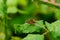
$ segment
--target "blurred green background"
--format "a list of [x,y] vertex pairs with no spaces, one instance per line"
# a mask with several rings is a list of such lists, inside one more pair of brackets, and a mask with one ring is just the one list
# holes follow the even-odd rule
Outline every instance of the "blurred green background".
[[[0,40],[5,40],[5,25],[7,26],[7,35],[8,35],[8,38],[9,40],[21,40],[22,38],[18,36],[18,34],[15,34],[15,32],[14,32],[15,30],[14,29],[16,27],[14,26],[15,24],[21,24],[21,25],[24,24],[26,22],[26,20],[28,20],[28,19],[43,20],[49,22],[49,23],[55,22],[55,21],[60,19],[60,6],[59,7],[51,4],[45,3],[40,0],[6,0],[6,4],[4,4],[4,0],[0,0]],[[60,0],[56,0],[57,3],[60,3]],[[6,21],[6,25],[4,19],[8,20]],[[4,9],[4,6],[6,7],[6,9]],[[6,11],[6,14],[3,12]],[[40,39],[43,40],[43,39]],[[5,17],[7,17],[5,18]],[[3,37],[1,38],[1,37]],[[5,16],[6,15],[6,16]],[[15,37],[16,36],[16,37]]]

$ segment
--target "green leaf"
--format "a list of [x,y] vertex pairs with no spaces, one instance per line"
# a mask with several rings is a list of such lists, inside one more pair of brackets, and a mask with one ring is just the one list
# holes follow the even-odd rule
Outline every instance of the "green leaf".
[[50,36],[54,38],[54,40],[59,40],[60,38],[60,20],[57,21],[50,24],[46,22],[46,26],[50,32]]
[[34,34],[29,34],[28,36],[23,39],[24,40],[44,40],[44,35]]
[[49,31],[53,31],[54,30],[53,27],[54,29],[53,25],[49,24],[51,23],[45,22],[46,23],[46,27],[47,27]]
[[43,21],[38,21],[34,24],[30,24],[26,23],[21,25],[16,24],[14,25],[15,31],[17,31],[21,33],[21,32],[24,33],[31,33],[36,32],[40,32],[41,29],[44,29],[44,26]]

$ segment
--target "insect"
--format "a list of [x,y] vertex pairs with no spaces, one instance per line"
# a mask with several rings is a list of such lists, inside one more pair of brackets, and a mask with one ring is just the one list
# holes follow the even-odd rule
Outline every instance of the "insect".
[[35,19],[29,19],[25,22],[29,24],[34,24],[35,23]]

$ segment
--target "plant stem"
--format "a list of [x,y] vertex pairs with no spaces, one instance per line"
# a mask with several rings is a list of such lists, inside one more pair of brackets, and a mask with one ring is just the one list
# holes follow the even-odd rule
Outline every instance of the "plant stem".
[[4,14],[4,19],[5,31],[5,40],[8,40],[8,35],[7,24],[7,9],[6,0],[2,0],[4,1],[4,6],[3,10]]

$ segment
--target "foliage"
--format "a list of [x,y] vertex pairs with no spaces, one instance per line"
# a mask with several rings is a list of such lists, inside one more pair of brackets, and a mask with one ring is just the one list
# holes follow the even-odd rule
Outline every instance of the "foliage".
[[55,40],[59,40],[60,38],[60,30],[59,32],[60,28],[60,20],[57,21],[50,24],[46,22],[46,26],[50,32],[50,37],[51,35],[54,39]]
[[[22,25],[17,25],[19,24],[15,25],[17,24],[14,25],[15,31],[16,32],[17,31],[21,33],[28,33],[39,32],[44,28],[43,21],[38,21],[34,24],[30,24],[26,23]],[[18,30],[18,28],[19,28],[19,29]]]
[[[60,40],[60,6],[58,6],[54,3],[52,4],[45,2],[44,2],[41,0],[0,0],[0,40]],[[57,3],[60,3],[60,0],[56,0]],[[31,22],[31,19],[35,19],[33,20]],[[29,23],[30,22],[32,23]]]
[[24,40],[44,40],[44,35],[34,34],[29,34],[28,36],[23,39]]

